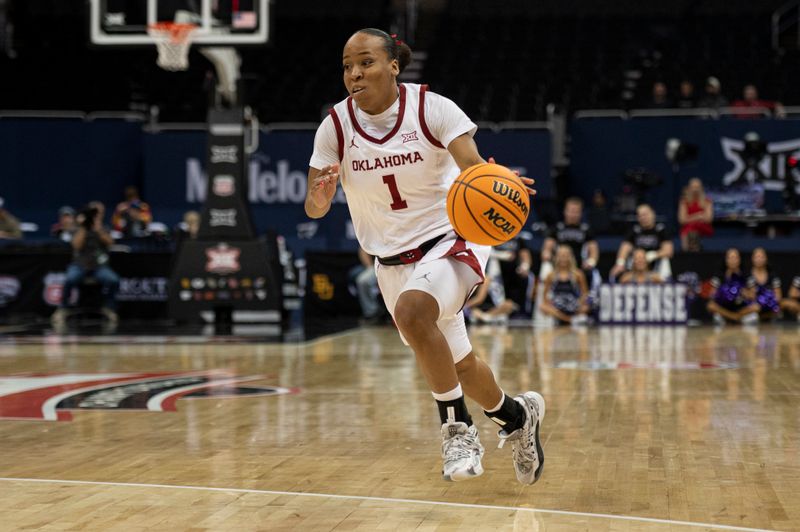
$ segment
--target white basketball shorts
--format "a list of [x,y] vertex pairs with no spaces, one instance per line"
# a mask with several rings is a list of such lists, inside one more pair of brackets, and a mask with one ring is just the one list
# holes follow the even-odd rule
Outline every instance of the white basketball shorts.
[[[401,293],[410,290],[419,290],[431,295],[437,302],[439,307],[439,318],[436,324],[447,340],[453,359],[457,363],[473,350],[467,334],[462,308],[474,287],[483,282],[485,269],[492,247],[482,246],[461,240],[451,231],[444,236],[421,260],[415,263],[395,266],[387,266],[375,263],[378,282],[387,309],[394,318],[394,308]],[[410,345],[400,333],[401,338],[405,345]]]

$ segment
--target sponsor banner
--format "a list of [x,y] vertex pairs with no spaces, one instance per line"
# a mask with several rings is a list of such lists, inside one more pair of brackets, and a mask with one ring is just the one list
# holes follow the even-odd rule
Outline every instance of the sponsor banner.
[[[58,272],[48,272],[43,281],[44,286],[42,293],[42,299],[45,304],[52,307],[56,307],[61,304],[63,297],[65,280],[66,276],[63,270]],[[72,295],[72,299],[70,303],[74,305],[77,302],[79,291],[75,290]]]
[[347,316],[355,317],[361,315],[361,308],[354,291],[349,290],[349,285],[354,283],[351,273],[354,267],[360,265],[360,261],[355,253],[324,252],[313,252],[309,251],[306,255],[306,282],[304,302],[304,314],[307,320],[312,320],[316,318],[339,318]]
[[214,164],[221,163],[237,164],[239,161],[238,156],[239,150],[239,146],[235,145],[227,145],[223,146],[217,145],[210,145],[210,162]]
[[[167,300],[168,292],[168,279],[165,275],[155,277],[120,277],[120,283],[116,301],[125,302],[163,302]],[[53,307],[60,305],[63,295],[63,290],[65,279],[65,271],[58,272],[48,272],[43,279],[42,301],[47,305]],[[79,298],[80,286],[78,289],[73,291],[71,305],[77,305]]]
[[688,318],[687,307],[687,286],[682,284],[651,284],[637,285],[633,284],[619,285],[611,285],[605,284],[600,286],[599,293],[599,322],[605,324],[669,324],[686,323]]
[[[120,192],[127,185],[136,184],[153,210],[154,219],[171,227],[178,223],[187,210],[199,210],[210,192],[223,202],[213,208],[224,209],[235,207],[226,203],[243,194],[252,207],[251,215],[260,235],[270,229],[285,236],[290,247],[301,256],[306,248],[356,250],[355,241],[347,236],[349,216],[341,189],[324,223],[311,236],[303,208],[309,160],[313,148],[314,130],[260,132],[259,147],[242,170],[243,181],[229,180],[245,162],[241,144],[221,135],[210,141],[204,131],[178,131],[144,132],[140,123],[117,120],[83,121],[8,118],[0,121],[0,155],[6,174],[15,176],[14,180],[0,180],[0,197],[4,197],[7,208],[21,219],[38,224],[43,233],[55,220],[59,206],[68,205],[78,208],[93,198],[104,202],[110,212],[118,201]],[[540,199],[552,196],[550,177],[551,142],[548,130],[511,130],[495,132],[481,129],[475,137],[483,157],[494,156],[498,162],[536,179]],[[43,157],[41,139],[47,137],[48,141]],[[92,156],[87,158],[84,146],[92,146]],[[230,226],[216,226],[216,231],[231,231]],[[237,223],[245,225],[250,221],[237,218]],[[29,199],[38,198],[34,206]]]
[[[663,178],[663,183],[650,190],[645,199],[653,204],[658,213],[674,220],[681,190],[690,177],[700,176],[708,188],[721,188],[733,185],[746,185],[757,181],[768,191],[774,192],[767,200],[767,210],[783,212],[783,202],[780,194],[788,180],[800,193],[800,173],[796,170],[787,176],[787,158],[791,156],[800,157],[800,120],[743,120],[731,119],[709,120],[678,118],[650,118],[629,120],[607,119],[575,120],[570,124],[571,148],[571,168],[568,192],[582,197],[588,201],[594,189],[603,189],[609,198],[619,194],[624,184],[623,175],[627,169],[644,168]],[[680,169],[677,183],[673,178],[673,169],[665,154],[666,143],[671,137],[699,146],[698,160],[685,162]],[[744,138],[749,133],[756,133],[764,144],[764,154],[752,158],[744,148]]]
[[246,158],[244,152],[243,112],[241,108],[213,109],[209,111],[209,126],[207,136],[206,169],[211,178],[206,180],[204,205],[202,210],[198,237],[202,239],[251,239],[254,234],[247,197],[246,174]]
[[212,189],[213,193],[218,196],[225,197],[233,195],[236,189],[235,186],[235,180],[233,176],[229,175],[219,175],[214,177]]
[[[18,253],[0,250],[0,293],[3,293],[3,278],[13,278],[19,281],[19,289],[15,298],[6,300],[5,306],[0,308],[11,313],[28,313],[48,316],[61,301],[66,268],[72,258],[66,246],[61,253],[45,250],[38,252],[32,250]],[[120,275],[120,285],[118,294],[119,312],[122,318],[165,318],[169,270],[172,254],[156,253],[111,253],[110,266]],[[73,302],[77,302],[79,291],[73,292]]]
[[[55,305],[59,301],[63,282],[63,273],[71,259],[65,247],[64,253],[38,252],[18,253],[0,250],[0,278],[11,277],[19,280],[20,288],[15,299],[6,302],[3,312],[19,312],[49,315],[53,308],[44,301],[47,296]],[[173,255],[168,253],[111,253],[111,266],[121,277],[119,310],[121,317],[159,318],[168,316],[163,293],[171,287],[168,278]],[[311,312],[321,311],[332,314],[340,312],[358,316],[359,310],[357,299],[338,298],[347,292],[349,268],[359,263],[355,252],[325,252],[311,251],[307,253],[308,273],[302,280],[308,304],[312,305]],[[182,297],[195,298],[197,292],[209,290],[228,290],[232,297],[258,298],[256,290],[270,291],[268,278],[263,275],[245,275],[242,271],[226,276],[226,285],[219,280],[222,276],[205,271],[209,263],[206,250],[213,247],[215,243],[204,243],[200,249],[199,268],[196,274],[180,277],[178,281]],[[721,252],[678,253],[671,261],[674,278],[690,287],[690,295],[699,293],[700,289],[692,284],[703,283],[719,272],[725,255]],[[798,271],[796,252],[775,252],[770,253],[770,269],[788,286]],[[273,271],[280,275],[283,271],[274,241],[267,239],[267,259]],[[598,267],[604,276],[614,266],[616,251],[601,252]],[[234,264],[227,259],[222,259],[228,264]],[[686,278],[695,279],[691,284]]]
[[154,277],[121,277],[119,289],[117,296],[117,301],[136,302],[166,302],[168,295],[168,278],[165,276],[158,276]]
[[[300,256],[308,249],[356,250],[343,190],[339,187],[331,209],[322,223],[307,218],[303,205],[306,197],[308,162],[312,151],[315,130],[261,132],[259,149],[249,157],[245,181],[252,217],[259,230],[271,229],[286,237],[288,246]],[[155,191],[148,199],[155,212],[172,212],[176,217],[186,210],[195,209],[207,199],[209,177],[203,150],[206,133],[165,131],[157,134],[145,134],[145,190]],[[536,179],[539,196],[546,198],[552,195],[550,175],[551,145],[550,132],[545,130],[521,130],[493,132],[487,130],[476,133],[476,141],[484,157],[494,156],[498,162]],[[404,161],[401,155],[387,160],[359,162],[356,171],[369,166],[403,164],[415,158],[413,150]],[[229,172],[212,173],[212,189],[220,186],[215,181]]]
[[21,282],[16,276],[4,275],[0,275],[0,308],[6,307],[10,303],[17,299],[21,288]]
[[210,216],[209,225],[212,227],[218,227],[223,226],[232,228],[237,226],[237,210],[233,208],[229,209],[216,209],[212,208],[208,210]]
[[273,244],[263,241],[246,241],[214,242],[190,240],[183,243],[171,277],[169,303],[169,316],[179,319],[196,319],[201,311],[213,310],[220,307],[229,307],[236,310],[279,311],[282,304],[281,281],[275,276],[283,273],[273,259],[276,255]]

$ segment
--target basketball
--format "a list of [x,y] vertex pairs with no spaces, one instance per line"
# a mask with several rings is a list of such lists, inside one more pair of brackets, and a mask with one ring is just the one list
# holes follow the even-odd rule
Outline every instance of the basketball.
[[468,168],[459,175],[450,188],[447,198],[447,213],[450,221],[457,234],[464,239],[478,244],[495,246],[514,238],[520,231],[527,219],[530,207],[529,193],[519,177],[509,169],[501,165],[489,163],[482,163]]

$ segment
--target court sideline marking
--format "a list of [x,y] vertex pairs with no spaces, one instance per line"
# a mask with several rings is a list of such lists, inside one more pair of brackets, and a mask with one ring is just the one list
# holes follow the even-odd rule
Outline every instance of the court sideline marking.
[[0,477],[0,481],[9,482],[21,482],[51,484],[65,484],[99,486],[187,490],[217,492],[261,494],[285,496],[310,497],[355,500],[404,504],[428,505],[474,509],[527,512],[580,517],[612,519],[694,527],[703,527],[721,530],[752,532],[771,532],[767,529],[761,529],[733,526],[654,518],[569,511],[520,507],[420,500],[350,495],[281,491],[238,488],[231,488],[135,483],[46,479]]

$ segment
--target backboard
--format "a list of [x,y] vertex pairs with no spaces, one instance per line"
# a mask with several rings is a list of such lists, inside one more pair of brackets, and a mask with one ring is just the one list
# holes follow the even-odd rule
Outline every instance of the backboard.
[[179,22],[196,24],[199,28],[193,33],[192,40],[194,45],[221,46],[254,45],[265,44],[269,38],[269,0],[90,0],[90,39],[93,44],[103,46],[129,46],[154,45],[153,39],[147,33],[148,25],[160,22]]

